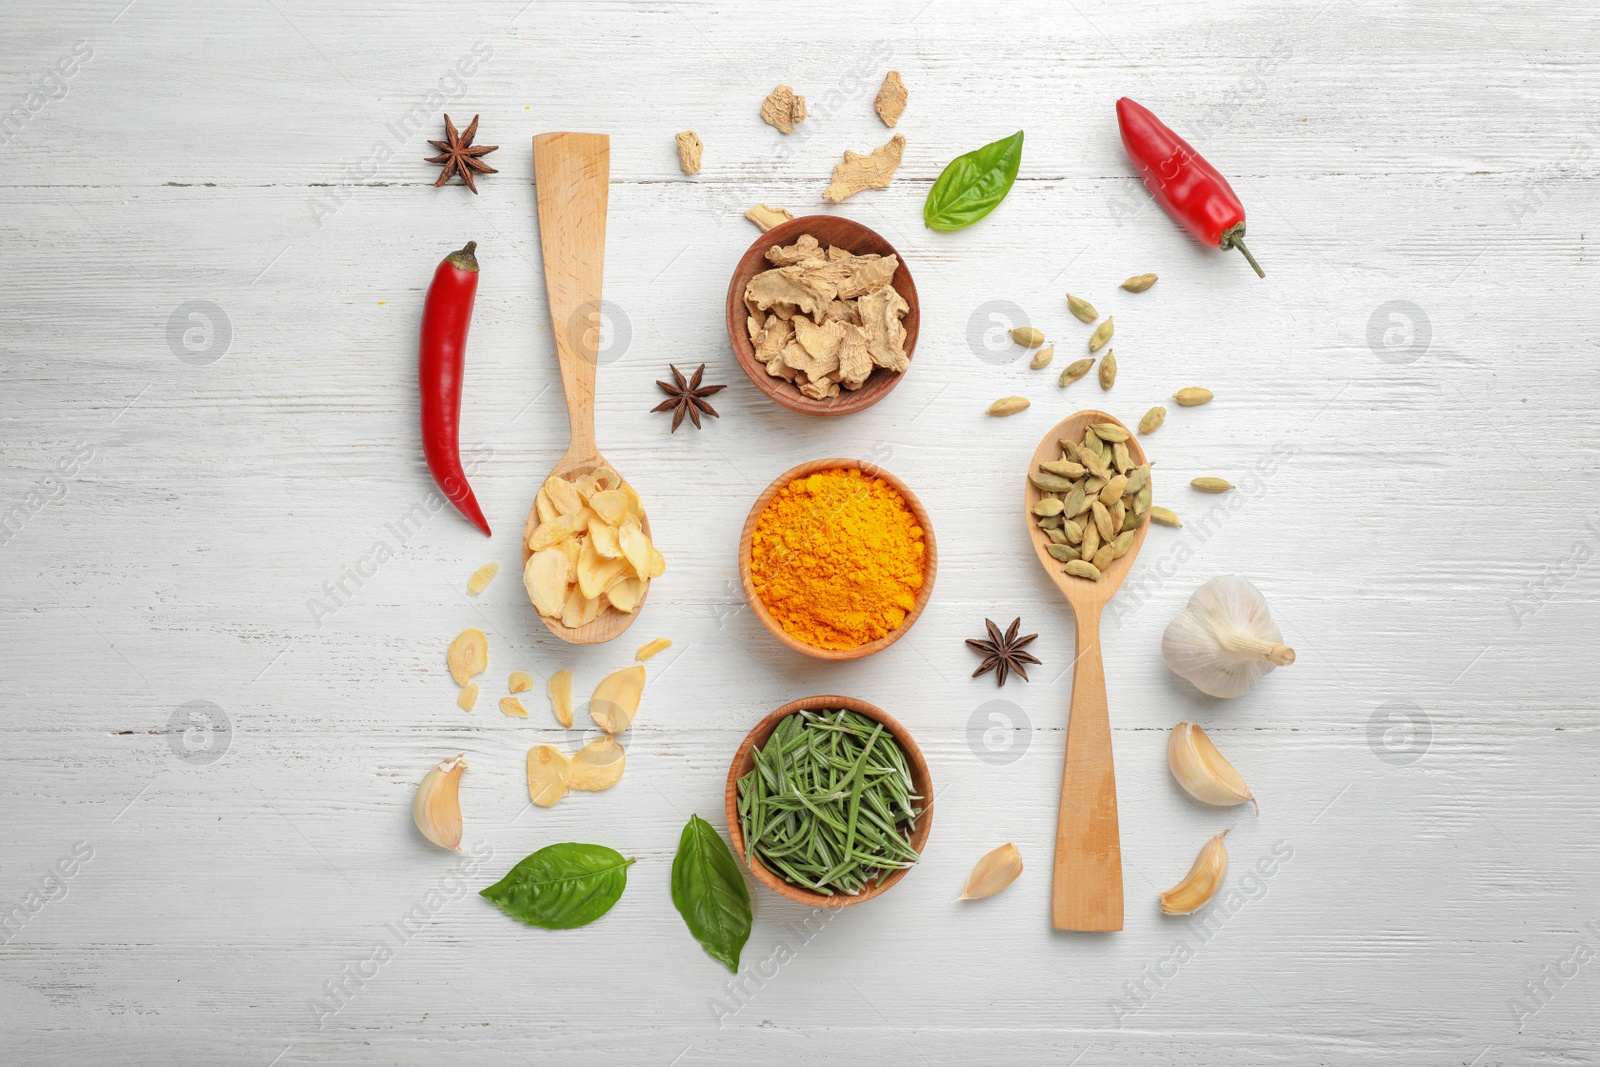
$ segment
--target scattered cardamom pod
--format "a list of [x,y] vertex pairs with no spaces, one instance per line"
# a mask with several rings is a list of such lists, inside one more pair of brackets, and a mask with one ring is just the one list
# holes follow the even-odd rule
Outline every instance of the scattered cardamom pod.
[[1199,477],[1191,480],[1191,486],[1200,491],[1208,493],[1223,493],[1235,488],[1232,484],[1224,479],[1215,477]]
[[1139,435],[1148,435],[1163,425],[1168,410],[1163,406],[1158,405],[1153,407],[1141,418],[1138,428]]
[[1128,431],[1118,423],[1094,423],[1090,427],[1102,442],[1126,442],[1129,437]]
[[1040,500],[1032,509],[1035,516],[1042,517],[1050,517],[1062,514],[1063,502],[1058,498],[1051,496]]
[[1026,398],[1018,396],[1011,396],[997,400],[989,406],[986,413],[992,416],[1010,416],[1028,408],[1031,404]]
[[1180,406],[1199,406],[1211,401],[1215,395],[1209,390],[1198,387],[1186,387],[1177,391],[1174,398]]
[[1030,368],[1035,370],[1042,369],[1048,365],[1053,359],[1054,355],[1054,349],[1053,345],[1049,345],[1038,350],[1030,361]]
[[1069,293],[1066,297],[1069,310],[1076,318],[1085,323],[1093,323],[1098,316],[1096,309],[1088,301]]
[[1108,350],[1106,356],[1101,359],[1098,375],[1100,384],[1103,390],[1109,390],[1114,383],[1116,375],[1116,364],[1114,353]]
[[1029,326],[1012,328],[1009,332],[1013,340],[1018,344],[1028,348],[1037,348],[1044,344],[1046,339],[1044,334],[1036,328]]
[[1179,527],[1183,525],[1178,516],[1170,509],[1159,506],[1150,506],[1149,515],[1152,522],[1169,527]]
[[1130,277],[1119,286],[1126,291],[1138,293],[1146,291],[1154,285],[1159,278],[1155,273],[1147,273]]
[[1091,580],[1098,581],[1101,576],[1100,570],[1091,563],[1084,562],[1080,559],[1066,562],[1064,569],[1066,573]]
[[1108,316],[1095,330],[1089,339],[1088,346],[1091,353],[1096,352],[1110,340],[1114,332],[1114,320],[1112,316]]
[[1072,362],[1064,369],[1059,379],[1059,386],[1064,387],[1081,378],[1086,374],[1095,362],[1093,358],[1084,358]]

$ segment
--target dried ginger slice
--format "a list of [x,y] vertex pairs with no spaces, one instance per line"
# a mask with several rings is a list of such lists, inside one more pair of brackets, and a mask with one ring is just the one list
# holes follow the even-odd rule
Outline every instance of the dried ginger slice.
[[905,144],[904,135],[896,134],[889,142],[864,156],[849,150],[845,151],[843,161],[833,168],[831,185],[823,192],[823,199],[836,204],[862,190],[886,188],[902,160]]
[[793,245],[785,246],[772,245],[764,257],[776,267],[788,266],[811,260],[825,259],[826,257],[817,239],[812,234],[802,234]]
[[759,114],[763,120],[785,134],[793,133],[795,126],[806,118],[807,112],[804,97],[794,93],[791,86],[780,84],[763,100]]
[[847,323],[843,324],[844,334],[838,352],[840,383],[847,389],[859,389],[872,372],[874,365],[868,346],[866,335],[860,327]]
[[836,288],[841,299],[854,299],[874,290],[890,285],[899,265],[897,256],[892,255],[884,257],[855,257],[850,264],[850,272]]
[[759,203],[744,212],[744,217],[759,227],[765,233],[783,222],[792,221],[796,216],[788,210],[783,208],[773,208],[763,203]]
[[910,364],[904,350],[905,332],[902,317],[909,309],[903,298],[891,287],[887,286],[864,295],[857,300],[857,309],[874,364],[896,372],[903,372]]
[[886,127],[895,127],[904,111],[907,103],[907,91],[898,70],[891,70],[885,77],[874,101],[874,109]]
[[845,335],[845,323],[831,321],[819,326],[804,318],[794,320],[797,344],[787,347],[785,357],[788,363],[814,380],[824,378],[838,370],[839,364],[839,349]]
[[676,142],[680,169],[686,176],[700,173],[703,144],[697,134],[692,129],[676,134]]
[[787,305],[813,317],[819,316],[835,298],[837,292],[831,287],[817,288],[804,266],[794,265],[765,271],[752,278],[746,289],[746,297],[755,301],[762,311],[771,310],[782,317],[781,306]]

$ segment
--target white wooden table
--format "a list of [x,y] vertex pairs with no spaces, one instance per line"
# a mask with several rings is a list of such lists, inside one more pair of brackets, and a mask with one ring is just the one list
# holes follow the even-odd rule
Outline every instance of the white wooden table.
[[[1600,996],[1600,669],[1594,652],[1600,522],[1595,226],[1600,30],[1587,3],[1243,3],[818,4],[406,2],[352,8],[294,0],[9,0],[0,45],[0,349],[0,693],[4,693],[0,910],[0,1053],[5,1064],[865,1063],[1529,1064],[1595,1062]],[[891,709],[920,738],[941,789],[926,861],[884,899],[817,919],[757,887],[755,928],[737,980],[701,952],[670,905],[667,876],[680,826],[695,811],[720,824],[725,766],[741,735],[771,707],[818,692],[849,692]],[[1044,429],[1078,406],[1102,405],[1129,421],[1185,384],[1217,392],[1151,437],[1158,493],[1189,525],[1153,531],[1104,629],[1127,879],[1127,929],[1109,937],[1053,934],[1046,902],[1070,674],[1071,616],[1037,569],[1016,512],[1022,468]],[[607,284],[610,334],[598,401],[600,445],[645,494],[669,568],[625,641],[580,651],[555,644],[529,609],[516,572],[521,515],[566,440],[532,208],[530,136],[557,128],[613,136]],[[882,404],[844,421],[806,420],[766,402],[736,370],[721,304],[755,201],[815,211],[833,161],[888,140],[870,100],[890,67],[909,87],[906,160],[892,186],[839,207],[900,247],[923,296],[922,340],[907,380]],[[751,500],[780,470],[820,454],[873,458],[911,483],[932,512],[943,562],[931,606],[906,639],[873,660],[831,667],[786,653],[752,619],[735,582],[735,539]],[[662,634],[625,779],[613,791],[530,809],[522,755],[536,741],[571,743],[536,700],[526,722],[496,710],[507,671],[577,669],[580,691]],[[413,382],[420,299],[437,260],[472,237],[483,262],[464,411],[492,542],[449,511],[429,515]],[[1162,666],[1159,635],[1198,583],[1237,570],[1263,589],[1300,661],[1234,702],[1204,699]],[[1119,144],[1112,102],[1125,93],[1155,109],[1235,181],[1267,279],[1195,245],[1148,200]],[[639,858],[619,906],[591,928],[557,933],[520,927],[475,895],[530,850],[561,840],[600,841]],[[924,230],[919,207],[945,161],[1020,128],[1028,132],[1021,179],[990,219],[955,235]],[[1202,809],[1176,790],[1163,761],[1167,730],[1185,717],[1205,725],[1258,791],[1262,812]],[[466,752],[467,858],[429,848],[409,822],[410,797],[431,760]],[[1230,894],[1194,922],[1161,917],[1155,904],[1208,836],[1231,824]],[[1117,317],[1118,383],[1057,390],[1054,373],[1088,333],[1064,309],[1069,289]],[[961,640],[1018,614],[1039,636],[1033,682],[995,690]],[[480,194],[430,187],[443,110],[501,146]],[[670,436],[653,380],[704,360],[723,418]],[[458,711],[443,649],[467,625],[491,634],[491,667],[477,711]],[[1012,889],[976,906],[950,903],[975,859],[1009,839],[1029,864]],[[1050,373],[981,338],[1008,304],[1059,342]],[[759,101],[779,81],[809,97],[810,119],[789,139],[757,120]],[[672,134],[691,127],[705,140],[704,172],[678,174]],[[492,558],[507,568],[480,599],[463,595],[467,574]],[[1034,406],[1008,421],[983,417],[988,401],[1017,392]],[[1185,488],[1200,473],[1241,485],[1224,499]],[[1162,280],[1139,297],[1114,286],[1145,270]]]

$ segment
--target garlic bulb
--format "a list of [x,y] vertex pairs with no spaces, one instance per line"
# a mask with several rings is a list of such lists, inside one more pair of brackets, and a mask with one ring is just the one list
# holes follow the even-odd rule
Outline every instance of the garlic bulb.
[[1247,693],[1272,668],[1294,663],[1295,651],[1282,643],[1282,635],[1259,591],[1241,575],[1226,575],[1208,581],[1192,595],[1184,612],[1169,624],[1163,638],[1163,656],[1169,668],[1212,697],[1234,697]]

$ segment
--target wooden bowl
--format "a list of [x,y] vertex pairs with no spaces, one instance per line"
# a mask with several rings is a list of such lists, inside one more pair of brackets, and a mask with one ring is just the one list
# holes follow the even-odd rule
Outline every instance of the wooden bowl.
[[[744,739],[731,763],[725,791],[726,816],[734,853],[744,862],[746,852],[738,808],[737,781],[754,766],[753,748],[765,743],[782,719],[796,711],[842,708],[856,712],[884,725],[904,752],[911,774],[914,793],[920,796],[923,809],[911,830],[910,845],[922,854],[931,829],[934,802],[930,771],[919,746],[901,723],[874,705],[854,698],[834,695],[806,697],[787,704],[765,717]],[[756,878],[782,897],[810,907],[840,908],[869,900],[885,892],[903,878],[911,868],[892,870],[855,895],[836,894],[829,896],[794,886],[768,869],[757,859],[747,864]]]
[[738,262],[728,288],[726,308],[728,336],[740,366],[759,390],[781,406],[803,414],[828,417],[851,414],[871,406],[888,394],[908,372],[895,373],[876,367],[859,390],[842,390],[837,397],[818,401],[803,395],[795,384],[768,374],[763,363],[758,361],[746,325],[747,313],[743,292],[754,275],[773,267],[764,257],[771,246],[793,244],[802,234],[811,234],[824,246],[839,246],[856,255],[896,255],[900,264],[891,282],[909,308],[903,322],[906,335],[905,348],[908,359],[913,357],[920,324],[919,298],[907,264],[888,241],[864,225],[840,216],[814,215],[795,219],[773,228],[753,242]]
[[[767,487],[752,506],[742,530],[739,547],[739,574],[747,602],[762,624],[781,642],[797,652],[823,660],[840,661],[863,658],[890,646],[907,632],[923,611],[931,596],[937,567],[937,549],[930,518],[919,499],[900,479],[878,466],[853,459],[827,458],[800,464],[781,475]],[[828,649],[809,644],[789,634],[771,614],[754,587],[752,576],[752,546],[753,534],[762,512],[781,489],[792,481],[818,471],[838,468],[859,469],[867,476],[883,479],[903,497],[924,534],[924,580],[911,609],[897,629],[877,639],[849,649]]]

